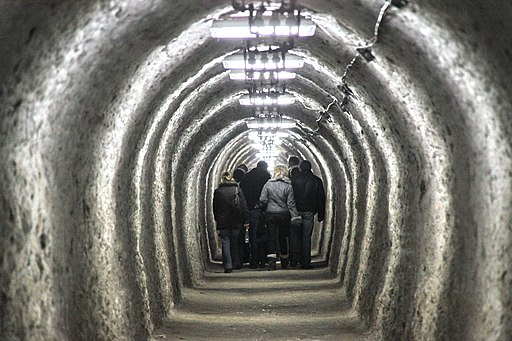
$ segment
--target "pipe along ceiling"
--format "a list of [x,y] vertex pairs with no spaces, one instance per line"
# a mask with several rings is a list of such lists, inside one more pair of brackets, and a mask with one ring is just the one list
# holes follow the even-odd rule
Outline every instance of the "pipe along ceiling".
[[[257,152],[248,146],[248,130],[244,120],[253,114],[237,103],[245,85],[230,80],[221,60],[241,48],[243,42],[211,39],[209,29],[213,20],[232,10],[231,2],[218,0],[34,1],[0,1],[0,171],[0,340],[144,340],[170,315],[181,300],[183,289],[198,283],[219,255],[210,203],[221,172],[242,163],[254,166]],[[301,123],[283,140],[280,163],[293,153],[312,161],[314,171],[324,179],[328,200],[327,218],[314,237],[314,250],[346,293],[354,313],[375,340],[512,340],[512,82],[512,3],[508,1],[460,0],[403,1],[351,0],[303,0],[299,2],[318,27],[314,37],[298,40],[292,53],[305,58],[305,66],[287,88],[298,100],[282,111],[285,116]],[[359,54],[356,48],[370,43],[371,56]]]

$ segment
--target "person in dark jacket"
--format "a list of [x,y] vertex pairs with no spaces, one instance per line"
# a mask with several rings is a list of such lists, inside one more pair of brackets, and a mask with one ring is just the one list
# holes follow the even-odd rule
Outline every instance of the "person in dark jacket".
[[289,157],[288,162],[288,176],[291,181],[293,181],[294,177],[298,175],[300,172],[299,166],[300,162],[300,160],[297,156],[293,155]]
[[[250,243],[246,240],[246,236],[249,232],[242,228],[240,231],[238,242],[239,251],[241,264],[249,263],[250,257]],[[247,167],[243,164],[239,165],[233,172],[233,178],[236,183],[240,185],[241,181],[245,175]]]
[[300,260],[301,268],[306,269],[312,268],[311,263],[311,238],[314,225],[314,215],[318,214],[317,218],[319,222],[323,222],[325,215],[325,193],[323,183],[321,179],[312,173],[311,168],[311,163],[305,160],[300,163],[300,174],[293,179],[292,183],[297,209],[302,218],[302,222],[300,226],[292,231],[290,237],[291,248],[293,253],[290,257],[290,262],[292,267],[297,266],[296,262]]
[[270,179],[270,175],[267,170],[268,164],[264,161],[259,161],[256,167],[247,173],[241,181],[240,186],[245,194],[249,210],[250,222],[249,234],[250,236],[250,268],[264,267],[266,260],[266,253],[265,249],[266,239],[266,235],[264,229],[261,225],[263,222],[264,217],[259,202],[261,191],[266,182]]
[[245,171],[241,168],[238,168],[234,170],[233,175],[233,179],[239,184],[245,175]]
[[237,169],[242,169],[244,172],[245,175],[248,171],[248,167],[244,164],[243,163],[241,164],[238,166],[237,165]]
[[229,172],[222,173],[222,181],[218,188],[214,191],[213,204],[213,212],[221,240],[222,248],[222,262],[226,273],[231,273],[233,268],[238,270],[241,266],[238,245],[238,237],[243,224],[245,228],[249,228],[249,213],[246,200],[243,192],[232,178]]
[[281,264],[282,269],[287,269],[289,264],[288,255],[288,241],[290,230],[290,223],[295,225],[300,224],[300,217],[296,209],[292,186],[288,177],[288,168],[284,165],[277,165],[274,169],[274,176],[264,186],[261,192],[260,201],[261,206],[265,208],[268,237],[267,252],[268,270],[275,270],[278,253],[280,254]]

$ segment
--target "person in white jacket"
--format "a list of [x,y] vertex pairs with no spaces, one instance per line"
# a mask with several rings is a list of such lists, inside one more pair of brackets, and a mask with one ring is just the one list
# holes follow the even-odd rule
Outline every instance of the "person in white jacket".
[[288,268],[289,262],[288,256],[289,254],[289,246],[290,224],[296,225],[300,225],[301,219],[297,211],[293,191],[290,180],[288,177],[288,168],[284,165],[277,165],[274,169],[274,175],[263,187],[260,197],[260,204],[264,209],[266,213],[267,235],[268,240],[267,245],[267,252],[268,270],[272,271],[276,269],[277,256],[280,254],[281,266],[284,269]]

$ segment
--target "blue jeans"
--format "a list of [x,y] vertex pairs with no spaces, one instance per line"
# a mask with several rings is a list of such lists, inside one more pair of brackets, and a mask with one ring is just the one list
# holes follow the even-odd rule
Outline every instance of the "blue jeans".
[[238,240],[240,228],[235,228],[233,229],[222,229],[219,231],[221,240],[222,248],[222,262],[225,269],[230,269],[237,268],[241,266],[238,244]]
[[299,212],[299,214],[302,218],[302,224],[299,226],[292,226],[290,230],[290,262],[293,263],[299,262],[303,266],[309,266],[311,263],[311,238],[313,230],[314,224],[314,218],[315,212]]

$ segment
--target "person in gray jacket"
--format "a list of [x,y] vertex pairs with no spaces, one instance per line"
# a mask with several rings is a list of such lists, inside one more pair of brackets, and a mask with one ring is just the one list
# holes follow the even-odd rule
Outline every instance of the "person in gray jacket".
[[296,209],[292,186],[288,176],[288,168],[284,165],[277,165],[274,169],[274,175],[263,187],[260,197],[260,203],[266,212],[267,236],[268,240],[267,245],[267,252],[268,270],[275,270],[278,252],[280,253],[281,267],[284,269],[288,268],[289,263],[288,256],[289,252],[288,247],[288,241],[290,233],[290,222],[294,225],[300,225],[301,219]]

